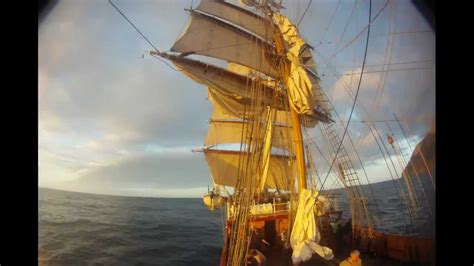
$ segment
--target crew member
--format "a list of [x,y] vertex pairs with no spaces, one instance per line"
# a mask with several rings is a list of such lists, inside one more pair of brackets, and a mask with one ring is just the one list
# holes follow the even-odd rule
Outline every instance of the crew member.
[[362,266],[362,262],[360,258],[359,259],[360,253],[358,250],[355,250],[351,252],[349,257],[343,261],[338,265],[343,266]]

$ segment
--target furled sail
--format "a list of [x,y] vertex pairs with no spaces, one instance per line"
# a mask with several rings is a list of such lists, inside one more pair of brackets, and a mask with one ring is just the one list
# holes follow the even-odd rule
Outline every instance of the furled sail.
[[316,113],[318,120],[325,122],[330,122],[328,101],[322,92],[320,87],[316,69],[316,65],[312,57],[309,45],[300,37],[297,29],[290,21],[287,17],[281,14],[275,13],[273,17],[285,41],[289,47],[286,57],[290,62],[290,72],[287,84],[288,92],[290,100],[290,104],[294,110],[300,114],[311,114]]
[[[204,152],[209,167],[215,184],[220,185],[235,187],[239,176],[239,160],[241,165],[244,165],[248,162],[253,159],[249,154],[249,153],[237,151],[221,150],[206,149]],[[268,188],[276,188],[284,190],[290,190],[291,186],[291,177],[294,176],[293,163],[294,157],[272,154],[270,159],[265,187]]]
[[311,114],[316,105],[316,100],[313,93],[312,84],[305,69],[302,65],[300,57],[300,52],[305,44],[304,40],[299,36],[297,28],[293,25],[287,17],[276,12],[273,17],[280,30],[285,41],[289,45],[289,49],[286,55],[288,60],[290,61],[290,73],[288,78],[287,87],[290,100],[290,104],[295,111],[300,114]]
[[[259,174],[259,191],[263,191],[265,187],[268,177],[269,167],[271,156],[272,146],[272,142],[274,131],[274,121],[276,110],[269,108],[267,114],[268,115],[267,124],[265,131],[265,134],[263,142],[262,159],[261,157],[262,162],[262,166],[261,170]],[[288,147],[294,146],[287,143]],[[286,135],[289,136],[289,134]]]
[[224,1],[216,0],[202,0],[196,10],[204,12],[213,15],[230,22],[251,32],[257,35],[271,44],[273,35],[273,23],[270,21],[254,13]]
[[249,67],[272,77],[276,77],[276,71],[267,59],[270,55],[265,53],[271,52],[271,46],[265,42],[238,28],[214,18],[192,10],[187,28],[174,44],[170,51],[184,53],[192,53],[217,58],[231,62],[234,62]]
[[311,190],[303,189],[302,190],[299,195],[298,206],[290,240],[291,247],[293,248],[292,261],[295,266],[310,259],[313,253],[317,253],[322,258],[326,260],[331,260],[334,256],[332,251],[330,248],[320,245],[321,236],[319,232],[317,224],[315,220],[314,209],[316,199],[319,193]]

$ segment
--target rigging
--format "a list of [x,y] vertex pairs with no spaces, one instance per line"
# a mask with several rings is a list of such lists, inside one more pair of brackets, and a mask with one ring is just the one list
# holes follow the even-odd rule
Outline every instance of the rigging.
[[372,10],[372,0],[370,0],[369,5],[369,21],[367,35],[365,49],[363,61],[362,66],[361,74],[356,92],[351,110],[346,126],[337,150],[333,159],[327,175],[326,176],[322,184],[321,188],[323,188],[328,176],[329,176],[329,173],[334,165],[335,161],[343,143],[343,141],[347,133],[348,128],[354,111],[360,89],[361,83],[363,77],[366,60],[367,56],[369,39],[370,37],[370,27],[372,20],[371,16]]

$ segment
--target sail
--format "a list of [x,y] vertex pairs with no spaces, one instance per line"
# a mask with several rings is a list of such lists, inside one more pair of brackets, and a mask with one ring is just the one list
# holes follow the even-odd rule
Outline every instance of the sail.
[[287,87],[290,100],[290,104],[295,111],[300,114],[305,114],[312,113],[316,105],[316,100],[313,93],[312,84],[305,69],[302,65],[300,57],[300,51],[305,45],[304,40],[299,36],[297,28],[293,25],[287,17],[276,12],[273,16],[280,30],[285,41],[289,47],[287,54],[287,58],[290,62],[290,73],[288,78]]
[[[251,125],[249,121],[237,120],[218,120],[220,121],[211,120],[206,138],[204,142],[205,145],[210,146],[221,144],[228,144],[243,143],[248,144],[250,140],[249,132],[248,130]],[[292,133],[292,129],[286,126],[277,125],[273,125],[273,137],[271,141],[272,146],[286,151],[293,152]]]
[[297,210],[295,220],[294,222],[290,239],[290,243],[293,250],[292,257],[292,261],[295,266],[310,259],[313,253],[317,253],[322,258],[326,260],[331,260],[334,256],[333,252],[330,248],[320,245],[321,235],[318,230],[318,226],[315,220],[314,207],[319,193],[312,190],[302,189],[299,195]]
[[297,29],[286,16],[276,13],[273,17],[280,30],[285,41],[289,47],[286,57],[290,62],[290,73],[287,84],[290,102],[293,109],[300,114],[312,114],[317,111],[321,117],[318,120],[325,122],[329,122],[329,110],[328,101],[322,92],[319,83],[316,70],[316,65],[312,57],[309,45],[300,37]]
[[225,69],[187,58],[175,56],[170,54],[162,53],[161,56],[170,60],[177,66],[178,66],[181,72],[200,84],[206,85],[218,90],[224,95],[237,99],[244,105],[250,106],[252,102],[252,96],[249,87],[258,85],[262,96],[260,105],[272,105],[272,107],[282,110],[286,110],[285,103],[285,95],[280,93],[274,97],[276,91],[272,88],[261,84],[257,84],[257,82],[244,76],[236,74]]
[[272,42],[273,33],[272,22],[252,12],[224,1],[214,0],[202,0],[196,10],[207,13],[228,21],[253,33],[270,43]]
[[[276,109],[268,109],[268,114],[267,123],[265,131],[265,134],[263,142],[262,159],[261,158],[262,163],[262,167],[260,173],[259,172],[260,177],[259,184],[259,192],[264,190],[268,176],[270,160],[271,159],[272,141],[274,132],[274,128],[273,121],[275,117]],[[287,146],[292,147],[291,142],[289,146],[287,143]],[[289,136],[289,134],[286,135]]]
[[[248,153],[237,151],[204,149],[204,151],[206,160],[210,169],[215,184],[235,187],[239,176],[239,160],[241,165],[245,165],[249,160]],[[291,186],[291,177],[295,175],[292,167],[293,163],[291,163],[294,157],[271,154],[265,188],[276,188],[284,190],[290,190]]]
[[[260,117],[265,108],[262,106],[249,105],[249,100],[245,98],[235,97],[231,93],[230,95],[208,86],[208,97],[214,107],[211,117],[211,120],[217,121],[222,120],[235,120],[240,121],[241,119],[245,119],[249,120]],[[282,126],[286,126],[291,127],[291,115],[288,111],[282,110],[277,110],[275,117],[275,124]],[[318,121],[316,114],[312,115],[302,115],[302,125],[309,128],[315,127]]]
[[230,119],[244,119],[242,118],[249,119],[253,117],[259,117],[262,112],[263,112],[264,108],[263,106],[255,106],[251,105],[248,98],[238,97],[234,95],[223,92],[212,87],[208,87],[208,97],[214,107],[214,110],[212,114],[211,119],[215,120]]
[[276,72],[272,65],[267,59],[268,55],[264,55],[271,50],[271,45],[259,40],[250,34],[240,29],[214,18],[192,11],[190,17],[187,28],[174,44],[170,51],[184,53],[192,53],[217,58],[231,62],[234,62],[252,68],[269,76],[276,77]]

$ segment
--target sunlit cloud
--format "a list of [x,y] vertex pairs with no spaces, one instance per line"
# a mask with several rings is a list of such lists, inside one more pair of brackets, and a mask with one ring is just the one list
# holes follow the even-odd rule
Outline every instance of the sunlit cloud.
[[[211,182],[204,156],[200,153],[191,153],[192,149],[202,146],[208,125],[211,108],[205,88],[146,54],[151,48],[106,1],[59,1],[39,26],[38,70],[39,114],[39,186],[76,191],[119,195],[183,197],[188,196],[200,196]],[[393,112],[403,121],[413,148],[428,129],[434,116],[434,68],[412,71],[397,71],[388,73],[380,100],[380,108],[374,111],[373,102],[382,73],[368,73],[363,76],[358,102],[367,108],[367,114],[356,106],[348,132],[357,144],[362,159],[376,181],[390,177],[383,170],[381,154],[365,125],[357,121],[368,119],[380,120],[393,118]],[[328,28],[328,21],[338,2],[322,1],[317,4],[313,3],[301,25],[301,31],[306,40],[326,58],[330,58],[331,63],[342,76],[342,80],[335,78],[332,70],[315,53],[324,90],[332,100],[342,120],[347,120],[352,102],[343,86],[347,83],[351,92],[355,93],[359,76],[361,68],[364,43],[362,38],[333,58],[332,53],[354,37],[364,26],[363,19],[349,25],[345,34],[341,36],[353,6],[353,2],[342,2],[338,15]],[[188,17],[183,8],[189,8],[189,0],[174,1],[168,5],[158,5],[153,1],[134,1],[115,1],[162,52],[168,50],[182,30]],[[391,63],[419,60],[434,59],[434,34],[427,33],[419,36],[395,35]],[[387,30],[391,12],[383,12],[374,25],[367,65],[384,64],[386,58]],[[409,1],[393,1],[397,9],[397,16],[393,31],[425,30],[427,25]],[[304,6],[288,1],[285,12],[294,20],[301,18]],[[367,15],[366,5],[357,5],[357,16],[361,18]],[[384,124],[378,124],[383,139],[389,131]],[[326,156],[331,159],[331,147],[321,145]],[[324,170],[322,157],[315,154],[315,160]],[[374,10],[381,7],[385,1],[374,1]],[[338,124],[336,129],[342,134],[342,126]],[[351,159],[357,160],[354,153],[350,152]],[[409,152],[407,147],[403,146],[403,152]]]

